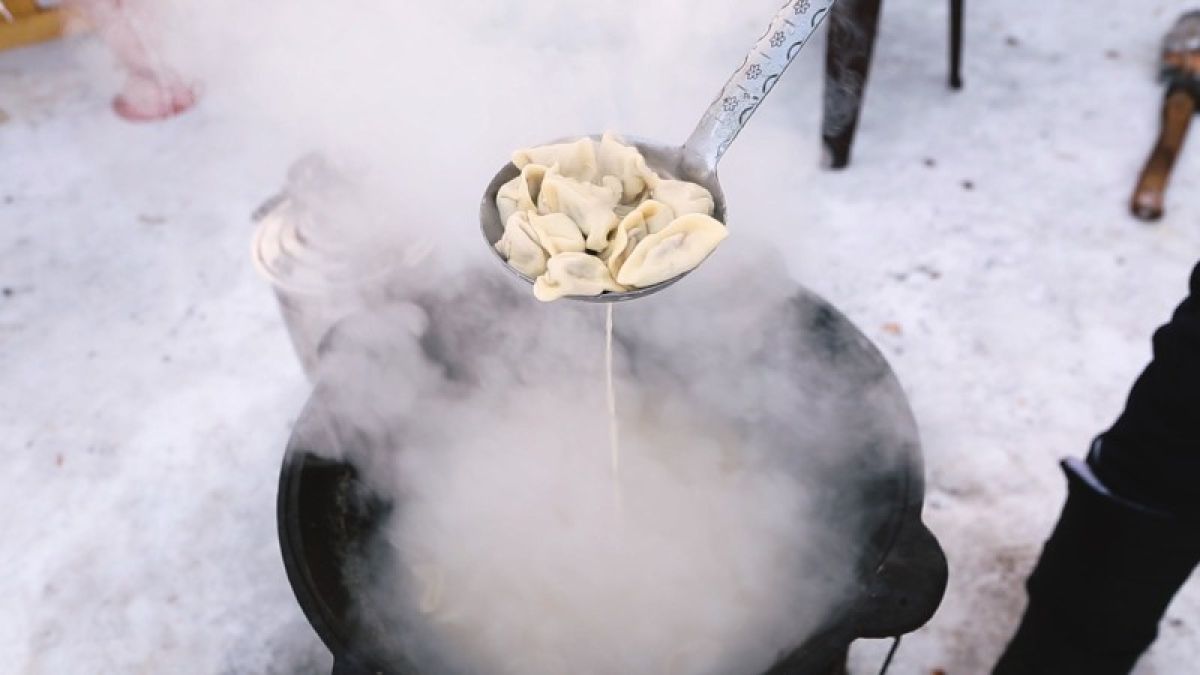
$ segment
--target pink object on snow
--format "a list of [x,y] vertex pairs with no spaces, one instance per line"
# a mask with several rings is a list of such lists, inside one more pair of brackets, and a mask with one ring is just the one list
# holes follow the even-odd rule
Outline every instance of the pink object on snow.
[[194,105],[198,97],[197,87],[184,81],[182,77],[161,62],[149,47],[129,9],[127,0],[70,0],[70,4],[91,22],[98,33],[127,72],[128,77],[122,91],[113,99],[113,108],[122,118],[132,121],[151,121],[165,119],[183,112]]

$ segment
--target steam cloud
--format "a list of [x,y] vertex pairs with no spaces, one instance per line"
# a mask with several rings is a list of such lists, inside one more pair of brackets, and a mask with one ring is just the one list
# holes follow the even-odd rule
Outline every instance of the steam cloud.
[[[486,182],[515,147],[610,128],[649,137],[682,138],[777,2],[768,0],[717,7],[672,1],[514,3],[489,0],[441,3],[216,0],[204,3],[165,3],[141,8],[143,25],[158,27],[163,58],[206,85],[204,102],[218,121],[275,139],[263,147],[290,147],[294,157],[315,149],[337,158],[353,185],[307,196],[325,238],[342,256],[373,255],[433,241],[438,255],[397,273],[392,297],[405,302],[339,326],[325,348],[318,409],[330,425],[329,452],[355,462],[374,490],[395,504],[377,552],[354,571],[363,582],[360,613],[390,650],[430,673],[759,673],[808,635],[849,590],[860,563],[857,536],[870,507],[837,490],[837,476],[887,473],[901,458],[894,429],[907,429],[906,411],[891,406],[896,383],[874,363],[860,364],[845,354],[863,345],[823,344],[811,304],[794,303],[795,287],[776,260],[739,229],[709,263],[666,293],[617,308],[617,375],[624,464],[619,501],[609,472],[603,386],[602,311],[568,302],[540,306],[490,259],[476,226],[478,203]],[[739,204],[738,222],[772,221],[777,215]],[[882,453],[864,466],[862,447]]]
[[778,261],[754,244],[732,241],[734,254],[712,260],[670,292],[618,307],[616,370],[624,463],[618,489],[609,470],[603,379],[602,310],[578,303],[539,304],[516,282],[488,267],[455,279],[440,277],[407,305],[342,324],[327,342],[319,403],[337,439],[328,446],[359,467],[373,489],[394,502],[383,542],[360,571],[364,597],[360,617],[389,649],[429,673],[760,673],[816,631],[853,589],[873,508],[889,509],[887,497],[872,505],[838,486],[891,472],[904,457],[905,410],[895,408],[895,384],[879,362],[851,357],[862,345],[830,342],[819,306],[799,301]]

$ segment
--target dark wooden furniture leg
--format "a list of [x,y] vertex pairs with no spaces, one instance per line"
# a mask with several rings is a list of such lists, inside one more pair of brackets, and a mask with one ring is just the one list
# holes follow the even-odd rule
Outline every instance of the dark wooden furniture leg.
[[848,166],[851,147],[858,122],[876,36],[882,0],[841,0],[834,4],[830,18],[827,45],[822,137],[829,168],[839,169]]
[[962,85],[961,73],[964,7],[965,0],[950,0],[949,69],[949,86],[953,89],[960,89]]
[[1169,92],[1164,102],[1160,135],[1138,179],[1131,202],[1131,211],[1137,218],[1147,221],[1157,220],[1163,216],[1164,196],[1169,178],[1178,155],[1182,148],[1193,117],[1197,109],[1196,99],[1182,87]]

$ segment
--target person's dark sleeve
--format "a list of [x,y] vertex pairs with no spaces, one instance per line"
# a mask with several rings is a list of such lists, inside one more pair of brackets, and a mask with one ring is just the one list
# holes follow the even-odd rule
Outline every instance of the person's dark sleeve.
[[1170,322],[1158,329],[1153,338],[1153,359],[1136,381],[1129,395],[1125,409],[1110,430],[1103,435],[1099,453],[1090,462],[1105,485],[1122,496],[1185,518],[1200,520],[1200,267],[1199,263],[1191,274],[1190,294],[1176,310]]

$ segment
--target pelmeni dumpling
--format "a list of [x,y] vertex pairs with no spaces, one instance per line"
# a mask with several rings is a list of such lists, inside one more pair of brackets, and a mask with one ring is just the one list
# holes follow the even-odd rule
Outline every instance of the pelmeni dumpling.
[[534,285],[534,295],[539,301],[549,302],[565,296],[596,296],[606,291],[617,292],[626,290],[614,281],[605,263],[598,258],[587,253],[575,252],[567,252],[553,256],[547,261],[545,273],[537,278]]
[[444,588],[444,572],[440,566],[433,564],[417,564],[409,567],[418,592],[419,601],[418,606],[422,614],[434,614],[443,606]]
[[649,199],[640,204],[630,215],[636,215],[645,221],[647,231],[652,234],[665,229],[678,216],[671,207],[660,201]]
[[725,226],[713,219],[714,197],[705,187],[682,180],[663,179],[651,168],[637,146],[626,145],[619,136],[606,132],[598,142],[584,137],[577,141],[519,150],[511,158],[522,174],[502,186],[495,201],[505,229],[496,249],[521,273],[535,277],[535,297],[547,301],[570,295],[590,296],[653,285],[687,272],[700,263],[726,235]]
[[677,217],[693,213],[700,213],[711,216],[714,209],[714,201],[710,192],[700,185],[686,181],[672,180],[661,180],[652,188],[651,197],[669,206]]
[[691,213],[678,218],[665,228],[656,233],[647,235],[634,249],[619,270],[616,279],[620,285],[642,288],[670,279],[694,268],[727,236],[727,230],[721,223],[709,216],[701,213]]
[[586,237],[586,247],[592,251],[601,252],[607,245],[609,233],[618,225],[618,219],[614,212],[622,193],[621,182],[614,176],[604,176],[598,186],[563,175],[553,167],[543,180],[537,205],[539,214],[561,213],[573,220]]
[[655,200],[646,200],[637,206],[621,220],[609,245],[602,256],[614,277],[637,245],[648,235],[662,230],[674,220],[674,216],[669,207]]
[[647,189],[657,184],[659,180],[658,175],[647,166],[645,159],[636,147],[626,145],[615,135],[610,132],[604,134],[596,149],[598,176],[615,176],[621,181],[623,190],[621,204],[635,204],[645,193]]
[[585,248],[585,241],[581,230],[571,218],[561,213],[553,213],[545,215],[540,215],[535,212],[530,212],[528,216],[531,228],[540,246],[551,256],[566,252],[583,252]]
[[576,142],[548,145],[519,150],[513,153],[512,161],[518,168],[523,169],[528,165],[535,164],[549,167],[557,164],[562,175],[586,182],[591,182],[598,177],[597,160],[594,141],[588,138],[583,138]]
[[517,211],[526,211],[535,209],[543,180],[548,170],[547,166],[538,164],[528,164],[521,168],[521,174],[503,185],[497,193],[497,206],[502,222],[507,224],[509,217]]
[[496,250],[503,256],[510,266],[528,276],[537,277],[547,270],[547,254],[538,242],[537,236],[530,223],[528,211],[518,211],[510,216],[506,222],[504,234],[495,245]]

